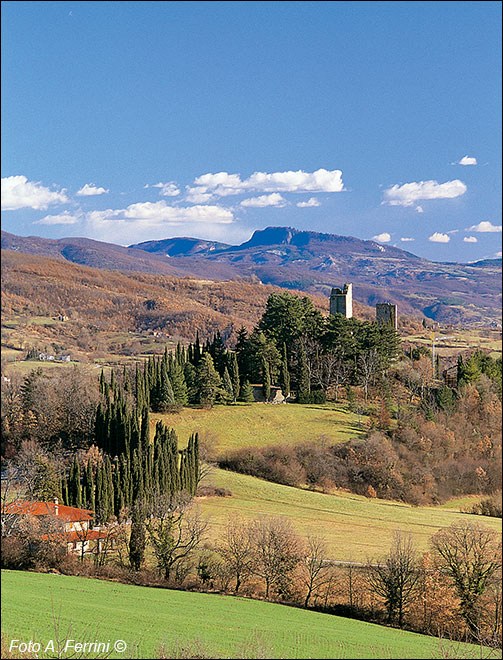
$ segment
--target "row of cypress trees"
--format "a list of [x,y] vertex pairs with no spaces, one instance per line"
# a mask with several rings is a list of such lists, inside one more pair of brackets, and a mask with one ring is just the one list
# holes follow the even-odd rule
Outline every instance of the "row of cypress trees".
[[192,435],[185,449],[179,450],[176,432],[159,421],[156,426],[154,437],[150,437],[150,409],[153,401],[155,409],[160,410],[158,403],[167,387],[170,393],[169,403],[186,403],[186,386],[181,366],[186,360],[186,353],[180,345],[173,357],[166,352],[161,358],[145,360],[142,370],[137,363],[133,387],[126,367],[120,376],[112,370],[109,382],[102,371],[100,379],[101,400],[98,404],[95,421],[94,444],[103,451],[104,460],[92,462],[90,458],[82,469],[75,455],[68,476],[62,479],[61,488],[62,501],[71,506],[88,508],[96,512],[95,520],[99,523],[109,520],[112,515],[118,516],[122,509],[132,507],[137,500],[152,501],[156,496],[184,491],[195,496],[199,475],[199,451],[197,434]]
[[108,454],[104,454],[104,460],[93,463],[90,458],[82,470],[75,455],[68,477],[62,480],[61,493],[63,503],[70,506],[87,508],[96,512],[95,519],[98,523],[106,522],[113,515],[118,516],[123,509],[132,507],[138,500],[152,502],[158,495],[171,495],[182,490],[195,496],[199,477],[199,443],[197,434],[191,435],[187,446],[184,450],[178,450],[178,441],[175,431],[158,421],[153,441],[147,445],[141,445],[133,450],[131,454],[123,453],[111,460]]

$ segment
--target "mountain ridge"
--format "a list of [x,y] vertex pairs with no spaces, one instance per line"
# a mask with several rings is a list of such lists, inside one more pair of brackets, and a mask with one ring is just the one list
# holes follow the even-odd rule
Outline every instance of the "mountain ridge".
[[268,227],[254,232],[248,241],[235,245],[190,237],[177,237],[142,242],[125,247],[84,238],[43,239],[36,237],[20,237],[2,231],[2,248],[55,257],[76,263],[112,270],[167,274],[179,277],[190,276],[217,281],[234,280],[244,277],[258,278],[262,283],[328,296],[332,287],[353,281],[354,298],[370,306],[386,301],[394,302],[406,314],[421,314],[445,323],[468,323],[487,324],[499,322],[501,305],[501,261],[487,259],[469,264],[433,262],[396,247],[354,237],[300,230],[290,227]]

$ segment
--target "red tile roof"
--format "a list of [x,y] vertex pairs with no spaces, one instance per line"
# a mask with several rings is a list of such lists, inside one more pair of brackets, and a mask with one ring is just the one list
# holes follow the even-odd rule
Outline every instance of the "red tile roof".
[[5,508],[5,513],[21,515],[29,515],[38,516],[49,515],[67,522],[87,521],[94,518],[94,512],[90,510],[76,508],[50,502],[26,501],[21,501],[8,504]]

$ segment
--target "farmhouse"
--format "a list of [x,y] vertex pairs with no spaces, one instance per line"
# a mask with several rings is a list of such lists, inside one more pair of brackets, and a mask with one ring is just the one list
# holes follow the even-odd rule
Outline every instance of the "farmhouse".
[[[94,517],[93,511],[61,505],[56,497],[53,502],[29,501],[14,502],[5,506],[5,514],[19,516],[32,516],[45,518],[61,522],[63,534],[63,539],[69,553],[82,553],[91,552],[95,549],[100,550],[105,534],[98,528],[91,528],[91,522]],[[91,541],[95,542],[91,548]]]

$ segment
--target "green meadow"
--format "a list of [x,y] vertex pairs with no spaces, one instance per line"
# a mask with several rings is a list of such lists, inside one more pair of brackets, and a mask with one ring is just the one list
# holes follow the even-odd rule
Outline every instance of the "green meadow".
[[[362,435],[358,415],[349,411],[342,405],[331,404],[317,405],[313,404],[303,405],[294,404],[280,405],[268,405],[260,403],[225,406],[216,406],[211,409],[185,408],[178,414],[151,414],[153,426],[160,418],[169,426],[175,428],[181,445],[185,445],[190,434],[197,431],[203,441],[210,445],[217,452],[245,447],[273,445],[285,442],[292,444],[324,438],[328,442],[342,442]],[[363,427],[367,417],[361,416],[360,422]]]
[[[7,650],[12,639],[39,642],[44,649],[49,641],[57,638],[64,644],[70,639],[81,642],[110,641],[112,651],[106,655],[87,654],[83,657],[140,658],[155,658],[162,643],[168,647],[175,642],[180,646],[199,640],[212,657],[311,658],[405,658],[482,657],[478,648],[465,645],[442,644],[435,638],[326,614],[260,601],[213,594],[204,594],[143,587],[70,576],[12,571],[2,571],[2,620],[3,642]],[[125,641],[127,650],[119,654],[112,649],[115,640]],[[38,657],[72,657],[70,653],[50,656],[40,653]],[[179,657],[207,657],[203,655],[184,655]],[[463,655],[454,655],[457,648]]]
[[348,493],[325,494],[272,483],[253,477],[215,468],[207,478],[205,483],[229,489],[233,495],[228,497],[208,497],[195,499],[203,513],[209,517],[211,535],[216,538],[222,531],[230,514],[237,514],[249,519],[265,516],[285,516],[291,519],[299,534],[306,536],[325,537],[331,559],[347,561],[365,561],[367,557],[376,556],[389,550],[394,530],[410,532],[419,550],[427,550],[430,537],[441,528],[449,526],[452,522],[473,521],[501,532],[500,519],[461,513],[457,510],[441,507],[414,507],[406,504],[385,500],[371,499]]

